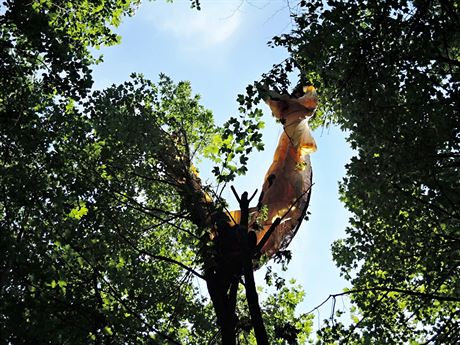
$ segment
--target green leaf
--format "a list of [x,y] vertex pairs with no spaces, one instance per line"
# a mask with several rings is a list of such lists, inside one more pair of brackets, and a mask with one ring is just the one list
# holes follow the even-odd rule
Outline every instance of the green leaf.
[[69,218],[79,220],[88,214],[88,208],[86,207],[86,203],[82,201],[79,201],[77,206],[71,210],[69,214],[68,213]]

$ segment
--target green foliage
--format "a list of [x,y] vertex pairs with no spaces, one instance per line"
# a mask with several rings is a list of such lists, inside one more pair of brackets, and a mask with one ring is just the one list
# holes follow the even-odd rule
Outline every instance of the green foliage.
[[246,167],[249,155],[254,149],[263,150],[262,135],[260,132],[264,125],[261,119],[262,113],[261,109],[256,109],[247,114],[241,113],[239,118],[231,117],[223,126],[215,137],[212,144],[208,149],[208,153],[207,157],[220,164],[215,166],[212,171],[216,177],[218,182],[230,182],[238,175],[244,175],[247,171]]
[[[232,119],[220,129],[214,126],[211,112],[199,105],[199,96],[193,95],[189,82],[174,83],[163,74],[156,85],[138,74],[125,83],[90,93],[92,82],[90,64],[101,61],[90,54],[90,48],[119,43],[119,37],[112,31],[124,15],[132,15],[139,1],[5,1],[0,13],[0,242],[0,344],[127,344],[176,343],[191,344],[208,343],[213,337],[215,326],[212,305],[200,295],[196,280],[204,258],[199,257],[208,241],[207,229],[199,226],[194,208],[201,208],[202,195],[192,195],[199,183],[192,162],[195,158],[208,157],[220,166],[216,172],[217,180],[227,182],[246,171],[247,156],[253,148],[262,149],[260,110],[243,113],[238,119]],[[292,310],[301,295],[289,296],[291,303],[285,307],[287,318],[285,324],[281,313],[278,321],[282,325],[278,333],[292,338],[293,334],[306,334],[304,318],[294,318]],[[192,0],[190,5],[199,9],[199,1]]]
[[[300,314],[296,311],[296,307],[304,300],[304,292],[300,286],[296,285],[295,279],[287,283],[273,271],[268,275],[276,277],[275,290],[273,288],[273,282],[267,282],[267,289],[260,289],[261,294],[268,295],[261,306],[270,344],[290,345],[303,344],[311,341],[310,336],[313,324],[313,315],[304,313]],[[239,333],[238,337],[240,344],[256,344],[256,340],[253,332],[250,327],[250,319],[247,307],[241,303],[238,305],[239,313],[238,331]]]
[[[197,153],[207,140],[206,131],[212,129],[211,113],[199,106],[187,83],[174,84],[163,75],[157,86],[135,75],[132,81],[94,93],[79,107],[70,108],[67,101],[51,103],[37,115],[34,125],[23,124],[17,128],[2,128],[2,186],[1,220],[4,231],[1,242],[2,256],[2,326],[1,333],[8,335],[4,341],[15,343],[47,343],[50,338],[62,343],[86,343],[90,340],[137,344],[150,342],[144,334],[150,334],[160,342],[166,338],[188,340],[206,338],[211,327],[209,309],[204,309],[190,271],[185,271],[178,263],[193,269],[200,243],[196,229],[181,208],[182,197],[177,194],[175,177],[167,174],[173,169],[184,169],[187,157],[184,152],[190,147]],[[185,139],[194,144],[185,147]],[[22,132],[27,132],[27,139],[22,136]],[[190,323],[200,326],[192,329]]]
[[[198,97],[192,95],[189,83],[174,84],[164,75],[157,86],[139,76],[122,85],[88,95],[91,84],[90,64],[96,61],[89,54],[89,46],[117,43],[118,39],[109,29],[125,14],[131,14],[136,3],[108,1],[99,4],[94,2],[17,2],[8,2],[1,19],[0,162],[1,190],[0,221],[2,232],[0,239],[0,343],[28,344],[55,343],[110,343],[137,344],[179,339],[185,343],[209,338],[211,310],[205,307],[192,278],[198,243],[196,229],[181,209],[182,198],[174,187],[178,180],[166,175],[166,170],[185,169],[186,163],[206,145],[208,131],[213,130],[211,113],[198,105]],[[165,152],[170,152],[169,160],[163,158]]]
[[359,308],[355,314],[360,320],[350,325],[328,321],[320,334],[322,343],[380,344],[385,343],[432,343],[455,344],[460,340],[458,305],[460,301],[459,289],[460,197],[460,82],[460,7],[457,1],[374,1],[300,1],[300,11],[294,17],[296,26],[291,33],[274,38],[271,44],[287,47],[290,57],[267,74],[261,84],[278,84],[278,90],[288,89],[289,83],[287,76],[294,66],[299,72],[299,86],[311,81],[319,90],[321,102],[320,123],[335,122],[350,134],[348,140],[356,155],[347,166],[347,174],[340,186],[344,203],[353,214],[346,238],[333,244],[334,258],[344,275],[353,284],[352,302]]
[[[58,3],[51,1],[6,1],[2,9],[0,35],[1,87],[9,97],[0,99],[1,106],[7,108],[11,121],[25,115],[28,104],[16,102],[12,95],[19,95],[25,100],[31,101],[33,97],[48,97],[53,94],[57,94],[78,99],[85,96],[92,84],[90,65],[96,61],[89,52],[89,47],[116,44],[120,38],[112,32],[111,28],[118,25],[122,16],[132,14],[139,1],[62,1]],[[37,107],[41,104],[41,100],[36,100]],[[38,81],[41,90],[37,90]]]

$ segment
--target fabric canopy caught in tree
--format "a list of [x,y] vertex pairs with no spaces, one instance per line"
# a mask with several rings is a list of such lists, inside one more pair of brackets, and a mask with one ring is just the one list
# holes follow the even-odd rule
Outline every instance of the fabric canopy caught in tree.
[[[312,171],[309,154],[315,152],[317,148],[309,127],[308,122],[317,107],[317,95],[314,86],[304,88],[305,94],[299,98],[295,98],[270,92],[266,100],[274,116],[283,124],[284,130],[279,140],[272,163],[265,176],[259,205],[251,214],[250,228],[256,232],[258,245],[262,247],[260,253],[271,257],[278,251],[286,248],[296,233],[305,214],[309,201],[312,182]],[[231,211],[230,216],[233,223],[239,223],[240,217],[240,211]],[[277,218],[280,218],[280,224],[276,226],[271,234],[266,234]]]

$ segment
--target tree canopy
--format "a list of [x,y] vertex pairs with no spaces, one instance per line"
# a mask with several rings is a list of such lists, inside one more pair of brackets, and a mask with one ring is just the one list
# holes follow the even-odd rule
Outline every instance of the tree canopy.
[[[333,313],[317,333],[317,340],[310,339],[312,315],[294,312],[304,295],[300,287],[287,283],[269,268],[265,282],[278,290],[261,303],[270,343],[293,344],[300,342],[367,344],[457,344],[460,340],[459,311],[460,211],[460,31],[458,2],[442,0],[299,1],[293,31],[272,39],[272,45],[285,47],[290,55],[237,97],[242,112],[219,128],[213,124],[212,113],[201,105],[188,82],[175,83],[163,74],[155,84],[138,73],[123,84],[92,92],[91,64],[100,61],[91,54],[91,48],[118,43],[119,39],[113,31],[124,15],[132,15],[140,1],[5,1],[1,7],[0,28],[0,344],[71,344],[216,343],[221,341],[211,303],[201,295],[197,281],[203,279],[202,269],[214,264],[214,249],[205,218],[201,214],[209,188],[202,186],[192,161],[199,157],[212,160],[217,181],[224,184],[245,173],[248,155],[262,147],[260,112],[257,105],[267,88],[284,93],[289,91],[290,72],[299,71],[298,82],[291,91],[295,95],[300,87],[312,83],[320,92],[321,106],[315,118],[316,125],[340,124],[355,152],[340,187],[343,201],[352,214],[346,237],[333,243],[332,252],[343,276],[351,282],[351,289],[332,296],[349,295],[352,303],[351,324],[339,318],[345,311],[333,305]],[[239,317],[236,325],[239,343],[255,344],[249,313],[239,291],[236,306]],[[224,201],[212,206],[223,210]],[[190,4],[199,8],[199,0]]]
[[[215,163],[214,171],[219,182],[225,183],[244,173],[248,155],[254,149],[262,149],[260,110],[242,114],[218,128],[213,124],[212,113],[199,104],[199,96],[194,95],[188,82],[175,83],[163,74],[156,84],[137,74],[123,84],[92,92],[91,64],[99,62],[91,53],[91,48],[118,43],[119,39],[113,32],[123,15],[132,15],[139,1],[61,2],[42,1],[38,2],[8,1],[3,4],[1,17],[0,162],[0,344],[75,344],[90,343],[132,344],[155,343],[189,344],[218,342],[220,337],[215,325],[215,315],[210,301],[203,296],[197,281],[203,279],[202,268],[212,261],[212,247],[205,217],[200,214],[205,186],[201,186],[192,162],[194,158],[207,157]],[[293,285],[279,293],[282,299],[269,299],[261,309],[267,314],[277,309],[277,316],[268,326],[270,341],[282,342],[286,337],[307,337],[310,331],[310,316],[293,314],[303,295],[299,288]],[[242,340],[252,342],[247,307],[238,303],[241,316],[237,331]],[[199,1],[191,1],[192,6],[199,7]]]
[[358,344],[381,343],[431,343],[454,344],[460,340],[459,316],[460,202],[460,82],[460,40],[459,3],[455,1],[300,1],[293,32],[273,38],[271,45],[286,47],[291,56],[266,74],[260,83],[270,84],[282,89],[289,88],[288,73],[295,69],[300,71],[300,84],[310,82],[319,88],[323,104],[317,118],[318,125],[337,123],[348,133],[348,141],[356,153],[347,166],[347,173],[340,186],[343,201],[352,214],[345,239],[336,241],[332,247],[334,258],[342,273],[353,285],[348,293],[353,304],[353,324],[345,325],[332,316],[320,333],[320,342],[334,342]]

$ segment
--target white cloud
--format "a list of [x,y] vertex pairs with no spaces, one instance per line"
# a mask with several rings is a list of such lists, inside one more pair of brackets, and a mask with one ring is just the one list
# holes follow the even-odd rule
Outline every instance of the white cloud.
[[201,11],[189,8],[190,1],[181,0],[170,4],[158,6],[159,3],[151,4],[147,3],[148,9],[144,8],[145,12],[145,17],[155,28],[171,35],[173,39],[184,45],[183,48],[201,49],[205,48],[214,47],[227,42],[238,30],[241,23],[242,15],[240,8],[240,1],[201,1]]

